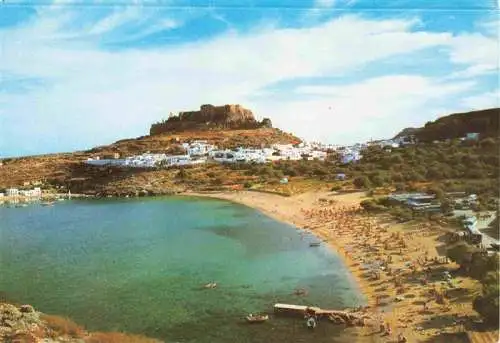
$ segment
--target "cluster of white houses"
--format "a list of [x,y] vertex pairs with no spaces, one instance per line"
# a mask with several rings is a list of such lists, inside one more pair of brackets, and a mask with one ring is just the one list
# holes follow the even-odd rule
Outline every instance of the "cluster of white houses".
[[42,193],[41,188],[39,187],[34,187],[36,188],[25,190],[21,190],[17,188],[9,188],[5,190],[5,193],[0,193],[0,197],[5,197],[3,196],[12,197],[41,197]]
[[186,154],[173,156],[148,152],[143,154],[120,159],[116,156],[112,159],[89,158],[86,163],[90,165],[101,166],[113,166],[146,168],[180,166],[193,165],[212,161],[222,163],[265,163],[282,160],[325,160],[328,153],[335,152],[339,157],[341,163],[346,164],[358,161],[362,158],[361,151],[369,146],[378,145],[384,148],[394,148],[409,144],[413,144],[415,140],[413,136],[405,136],[391,140],[373,141],[366,143],[359,143],[349,146],[342,146],[331,144],[324,144],[317,142],[303,142],[297,145],[287,144],[274,144],[266,148],[246,148],[242,147],[232,150],[218,150],[217,146],[200,140],[181,144]]
[[[372,141],[365,143],[359,143],[349,146],[342,146],[315,142],[301,143],[297,145],[287,144],[275,144],[266,148],[246,148],[242,147],[232,150],[218,150],[217,146],[210,144],[205,141],[196,141],[188,143],[182,143],[182,147],[185,151],[184,155],[171,156],[164,154],[147,153],[120,159],[116,156],[112,159],[89,158],[86,163],[92,165],[101,166],[108,165],[113,166],[146,168],[194,165],[211,161],[222,163],[266,163],[281,160],[325,160],[329,152],[335,152],[339,157],[339,161],[343,164],[354,163],[362,158],[362,150],[370,146],[379,146],[387,150],[417,143],[414,135],[408,135],[386,140]],[[470,133],[463,139],[477,139],[478,134]]]
[[245,148],[241,147],[233,150],[218,150],[217,147],[204,141],[196,141],[191,143],[183,143],[182,146],[186,153],[183,155],[170,155],[154,153],[145,153],[141,155],[132,156],[122,159],[110,159],[90,158],[85,162],[90,165],[100,166],[136,167],[141,168],[166,167],[194,165],[206,163],[210,161],[221,163],[266,163],[281,160],[325,160],[327,156],[326,151],[312,149],[309,145],[303,144],[296,146],[289,144],[275,144],[268,148]]

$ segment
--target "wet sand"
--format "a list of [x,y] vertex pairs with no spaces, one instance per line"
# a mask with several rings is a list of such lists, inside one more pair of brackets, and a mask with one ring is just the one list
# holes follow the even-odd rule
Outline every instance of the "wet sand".
[[[361,330],[361,341],[374,342],[397,342],[398,335],[404,335],[408,342],[430,342],[439,341],[447,335],[464,336],[465,341],[473,321],[479,319],[472,307],[472,300],[480,290],[479,282],[470,278],[456,276],[449,282],[445,282],[443,272],[448,271],[452,273],[457,266],[444,258],[443,228],[437,224],[421,223],[398,224],[385,216],[369,217],[360,210],[359,204],[364,198],[364,193],[337,194],[326,191],[310,192],[288,197],[273,194],[248,191],[201,193],[188,192],[184,195],[218,198],[236,202],[259,210],[273,218],[285,222],[312,233],[335,249],[351,272],[368,301],[369,312],[373,320],[370,325]],[[390,334],[380,333],[380,324],[390,327]],[[488,336],[481,334],[479,342],[489,342]],[[456,340],[445,338],[449,343]]]

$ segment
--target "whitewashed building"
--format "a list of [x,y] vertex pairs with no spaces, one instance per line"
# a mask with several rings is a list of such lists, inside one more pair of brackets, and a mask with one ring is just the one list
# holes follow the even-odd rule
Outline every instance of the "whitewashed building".
[[207,155],[210,151],[212,151],[216,149],[216,145],[209,144],[205,141],[195,141],[191,143],[184,143],[183,146],[186,150],[188,155],[193,156],[203,156]]
[[21,196],[28,197],[40,197],[42,193],[41,194],[41,189],[38,187],[33,188],[35,189],[23,190],[19,190],[18,194]]
[[6,195],[11,197],[16,196],[20,195],[19,194],[19,190],[16,188],[9,188],[7,189],[6,190]]

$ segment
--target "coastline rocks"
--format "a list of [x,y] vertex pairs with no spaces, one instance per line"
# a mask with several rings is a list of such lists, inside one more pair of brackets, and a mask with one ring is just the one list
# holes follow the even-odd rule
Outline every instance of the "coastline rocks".
[[26,313],[31,313],[35,312],[34,308],[30,305],[21,305],[19,309],[21,311],[19,312]]
[[0,342],[7,341],[16,338],[26,337],[26,340],[21,340],[24,342],[30,342],[32,333],[38,330],[42,324],[40,317],[40,313],[36,312],[32,306],[28,305],[23,305],[19,308],[14,305],[5,303],[0,303]]

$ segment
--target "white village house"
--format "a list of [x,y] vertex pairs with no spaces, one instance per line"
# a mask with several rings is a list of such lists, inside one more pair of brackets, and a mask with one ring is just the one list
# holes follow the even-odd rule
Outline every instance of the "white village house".
[[19,190],[16,188],[10,188],[6,189],[6,196],[13,197],[18,196],[19,194]]

